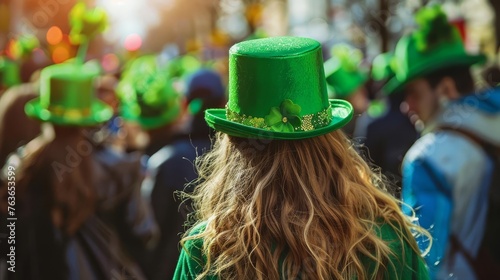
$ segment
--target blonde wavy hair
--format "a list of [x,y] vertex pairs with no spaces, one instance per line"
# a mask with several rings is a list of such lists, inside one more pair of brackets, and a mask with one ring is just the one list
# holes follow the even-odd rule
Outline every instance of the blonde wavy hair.
[[[325,135],[304,140],[282,141],[276,140],[260,144],[255,140],[232,137],[221,133],[217,134],[213,150],[197,161],[199,176],[198,185],[192,195],[188,195],[193,202],[195,223],[206,223],[205,230],[196,234],[186,234],[181,243],[202,238],[203,242],[202,253],[206,259],[203,271],[196,279],[215,274],[219,279],[279,279],[285,275],[284,279],[383,279],[388,261],[393,254],[386,242],[376,235],[375,226],[388,222],[403,240],[407,242],[415,252],[419,251],[409,229],[428,234],[403,215],[395,198],[386,192],[380,176],[375,174],[358,154],[340,130]],[[375,264],[373,275],[369,275],[363,261],[366,257]]]

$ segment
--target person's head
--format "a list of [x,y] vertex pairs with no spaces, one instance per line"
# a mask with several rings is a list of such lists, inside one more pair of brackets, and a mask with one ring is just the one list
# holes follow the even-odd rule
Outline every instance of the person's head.
[[116,92],[116,88],[118,83],[118,79],[111,75],[105,75],[98,78],[96,82],[96,87],[97,97],[104,102],[113,108],[114,112],[118,112],[119,101]]
[[73,235],[93,212],[96,199],[91,164],[91,156],[94,150],[92,139],[85,133],[85,129],[102,124],[112,117],[112,109],[95,97],[93,81],[95,76],[77,64],[59,64],[44,68],[41,73],[40,84],[40,96],[26,103],[24,112],[30,117],[49,124],[54,129],[51,135],[44,133],[27,144],[21,157],[21,161],[18,180],[20,193],[29,191],[44,190],[44,202],[53,224],[67,234]]
[[450,67],[438,70],[424,77],[418,78],[411,81],[405,85],[406,102],[409,106],[409,110],[417,115],[424,123],[430,121],[442,107],[449,101],[457,99],[463,96],[474,92],[474,82],[470,72],[470,66],[457,66],[455,67]]
[[384,93],[389,94],[396,94],[400,92],[406,92],[410,109],[415,111],[423,122],[427,122],[434,116],[440,107],[440,103],[444,103],[448,100],[455,99],[459,96],[472,93],[474,89],[474,84],[469,70],[472,65],[484,63],[487,57],[482,54],[470,54],[466,50],[458,29],[449,22],[447,17],[440,6],[436,5],[422,8],[415,16],[419,27],[411,33],[402,37],[397,44],[393,56],[389,64],[394,74],[384,87]]
[[[391,223],[403,239],[411,235],[405,230],[407,223],[395,201],[390,195],[379,188],[381,181],[358,155],[344,134],[338,130],[352,118],[353,109],[347,102],[340,100],[328,100],[319,42],[304,38],[276,37],[267,39],[248,41],[233,46],[230,51],[229,101],[225,109],[210,109],[205,112],[207,123],[218,132],[213,150],[197,161],[200,176],[193,196],[197,220],[207,221],[206,230],[185,240],[203,238],[202,251],[208,262],[200,279],[209,274],[215,274],[222,279],[278,279],[282,277],[292,280],[305,274],[312,279],[367,279],[371,276],[364,267],[362,259],[367,258],[377,263],[373,273],[381,280],[391,252],[387,244],[374,231],[377,223]],[[414,251],[418,250],[414,242],[409,241]]]
[[[201,184],[196,188],[194,199],[196,203],[197,219],[209,221],[206,230],[196,238],[204,238],[203,252],[210,257],[210,266],[223,278],[237,278],[242,275],[254,279],[280,279],[280,261],[286,276],[292,280],[304,273],[313,279],[353,279],[355,274],[360,279],[371,279],[362,262],[363,257],[373,259],[379,267],[375,269],[378,279],[383,279],[384,267],[391,253],[387,244],[377,237],[373,230],[377,223],[391,222],[401,234],[401,225],[408,225],[393,197],[384,191],[380,178],[374,174],[360,157],[342,132],[336,131],[321,136],[300,140],[277,140],[262,143],[256,140],[234,137],[219,133],[212,151],[201,159],[199,168]],[[409,232],[404,232],[400,238],[408,238]]]
[[187,81],[187,90],[186,90],[184,106],[186,111],[193,117],[191,124],[191,133],[207,133],[208,127],[205,122],[203,112],[209,108],[223,108],[226,102],[225,89],[220,76],[217,72],[207,69],[201,69],[192,74]]

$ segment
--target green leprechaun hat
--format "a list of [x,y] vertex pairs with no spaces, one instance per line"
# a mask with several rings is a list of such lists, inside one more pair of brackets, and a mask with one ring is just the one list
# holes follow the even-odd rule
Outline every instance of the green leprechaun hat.
[[308,138],[325,134],[342,127],[352,118],[353,110],[351,105],[346,101],[328,99],[322,59],[321,45],[315,40],[297,37],[272,37],[241,42],[230,48],[229,69],[229,98],[225,109],[209,109],[205,111],[205,118],[208,125],[214,129],[232,136],[248,138],[283,139],[288,140]]
[[75,126],[92,126],[109,120],[112,116],[112,108],[96,98],[94,87],[94,79],[96,75],[95,71],[82,65],[71,63],[65,63],[48,66],[41,71],[40,84],[40,97],[28,102],[25,107],[25,111],[28,116],[44,121],[60,125]]
[[20,72],[19,66],[16,62],[12,61],[5,57],[0,57],[0,88],[5,87],[9,88],[10,87],[21,83]]
[[402,37],[396,46],[393,59],[390,64],[395,76],[384,86],[383,90],[385,94],[391,94],[398,91],[408,82],[415,78],[424,76],[441,69],[454,66],[469,66],[486,61],[486,56],[481,54],[477,55],[468,54],[465,49],[464,44],[457,28],[448,22],[447,16],[439,5],[426,7],[417,12],[416,18],[419,28],[410,34]]
[[136,121],[146,130],[154,129],[172,122],[178,117],[180,113],[181,101],[179,93],[173,87],[168,71],[158,69],[155,56],[144,56],[135,60],[130,66],[118,87],[118,92],[120,100],[120,111],[123,118],[130,121]]
[[360,50],[352,48],[345,44],[338,44],[333,47],[331,51],[332,57],[326,61],[324,65],[327,84],[329,85],[334,93],[336,98],[347,98],[368,80],[368,71],[361,66],[363,56]]

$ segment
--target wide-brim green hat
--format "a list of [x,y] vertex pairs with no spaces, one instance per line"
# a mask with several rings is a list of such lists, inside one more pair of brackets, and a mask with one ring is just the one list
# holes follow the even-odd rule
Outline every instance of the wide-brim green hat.
[[331,88],[334,94],[335,98],[347,98],[352,95],[355,91],[366,83],[369,78],[367,69],[361,66],[363,55],[360,50],[356,49],[344,44],[337,44],[332,49],[332,57],[324,63],[325,73],[327,85]]
[[[120,108],[120,114],[125,120],[137,122],[143,129],[148,130],[154,129],[170,123],[178,117],[180,113],[180,105],[165,105],[165,109],[159,115],[149,117],[137,112],[137,110],[142,110],[136,107],[139,105],[133,104],[122,104]],[[181,101],[177,100],[175,102],[179,103]]]
[[229,98],[225,109],[209,109],[205,111],[205,120],[211,128],[235,137],[292,140],[309,138],[325,134],[340,128],[351,120],[354,110],[349,102],[341,100],[328,100],[321,48],[320,43],[312,39],[296,37],[272,37],[241,42],[230,48],[229,69]]
[[486,56],[482,54],[471,54],[467,53],[464,44],[456,27],[449,23],[446,16],[439,6],[425,7],[417,13],[416,19],[419,24],[419,28],[412,33],[401,38],[396,47],[393,58],[390,64],[395,75],[389,80],[383,88],[384,94],[388,95],[399,91],[409,82],[419,77],[423,77],[441,69],[456,66],[472,66],[472,65],[486,62]]
[[147,55],[136,59],[129,67],[123,76],[118,86],[118,93],[120,101],[120,114],[125,120],[137,122],[143,129],[150,130],[172,123],[180,115],[181,101],[180,95],[173,86],[169,73],[167,69],[160,68],[156,57]]
[[93,81],[96,74],[94,71],[88,69],[83,66],[72,63],[66,63],[49,66],[43,69],[41,73],[40,84],[40,97],[28,102],[25,107],[25,111],[27,115],[45,122],[49,122],[60,125],[75,126],[93,126],[104,122],[110,119],[114,113],[111,107],[96,98]]

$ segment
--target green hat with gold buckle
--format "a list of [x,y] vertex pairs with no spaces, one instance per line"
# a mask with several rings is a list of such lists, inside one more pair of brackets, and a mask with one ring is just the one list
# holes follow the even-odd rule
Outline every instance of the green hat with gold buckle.
[[368,80],[368,70],[361,66],[363,55],[361,51],[353,48],[345,44],[338,44],[331,49],[332,57],[324,63],[326,80],[327,84],[332,88],[336,98],[347,98],[351,95]]
[[45,122],[49,122],[60,125],[75,126],[92,126],[109,120],[112,116],[112,108],[96,98],[94,86],[94,79],[96,75],[95,71],[84,66],[72,63],[64,63],[48,66],[41,71],[40,84],[40,97],[28,102],[25,107],[25,111],[27,115]]
[[320,43],[312,39],[296,37],[272,37],[241,42],[230,48],[229,69],[229,98],[225,109],[209,109],[205,111],[205,118],[208,125],[214,129],[232,136],[248,138],[280,139],[289,140],[309,138],[325,134],[340,128],[351,120],[353,112],[351,104],[342,100],[329,100],[328,98]]
[[416,18],[419,28],[410,34],[402,37],[396,46],[393,59],[390,63],[391,68],[395,75],[387,83],[383,88],[384,94],[391,94],[399,91],[407,83],[416,78],[425,76],[444,68],[456,66],[469,66],[480,63],[486,62],[486,56],[479,54],[476,55],[467,53],[460,35],[458,29],[449,22],[446,15],[438,4],[433,6],[426,7],[417,12]]

